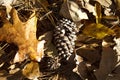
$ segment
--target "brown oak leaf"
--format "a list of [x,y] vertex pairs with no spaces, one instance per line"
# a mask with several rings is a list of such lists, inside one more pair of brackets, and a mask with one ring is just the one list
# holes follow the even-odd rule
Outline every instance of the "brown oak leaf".
[[4,24],[3,27],[0,28],[0,41],[5,41],[9,43],[13,43],[17,45],[19,49],[17,54],[16,55],[14,59],[14,62],[20,62],[24,60],[29,57],[30,57],[31,60],[41,61],[39,60],[42,58],[44,50],[43,51],[45,41],[44,40],[42,41],[38,41],[36,38],[36,29],[37,19],[35,15],[35,12],[33,12],[33,13],[28,20],[29,21],[24,22],[20,21],[19,17],[18,16],[17,11],[14,9],[12,9],[10,15],[11,13],[11,18],[13,23],[12,23],[9,21],[4,17],[2,17],[4,14],[2,16],[2,12],[0,12],[1,14],[1,16],[0,14],[2,20]]

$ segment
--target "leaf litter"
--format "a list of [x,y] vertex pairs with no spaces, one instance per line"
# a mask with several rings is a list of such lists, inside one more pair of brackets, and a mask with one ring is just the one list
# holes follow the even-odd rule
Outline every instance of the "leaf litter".
[[[119,5],[120,1],[118,0],[75,0],[44,0],[46,1],[40,0],[18,0],[20,1],[14,0],[1,0],[0,3],[0,60],[0,79],[5,80],[43,80],[120,80],[120,70],[119,72],[120,65],[119,60],[120,62],[119,47],[120,42],[119,37],[120,33],[119,22],[119,17],[120,9]],[[58,22],[61,17],[68,19],[76,23],[79,32],[76,34],[77,38],[75,42],[75,48],[73,54],[66,61],[64,58],[60,59],[54,40],[54,29]]]

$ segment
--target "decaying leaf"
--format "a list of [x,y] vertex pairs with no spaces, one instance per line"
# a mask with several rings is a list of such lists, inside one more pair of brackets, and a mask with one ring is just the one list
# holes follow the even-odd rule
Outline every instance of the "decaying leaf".
[[47,0],[39,0],[40,2],[41,3],[45,6],[47,6],[45,7],[49,6],[49,4]]
[[120,36],[120,27],[119,26],[115,26],[113,29],[115,33],[115,36],[119,38]]
[[27,64],[22,71],[23,75],[29,79],[33,79],[33,80],[38,78],[40,75],[39,66],[37,62],[31,62]]
[[113,51],[114,49],[117,53],[118,58],[117,61],[119,65],[120,61],[120,38],[114,38],[114,40],[116,44],[113,48]]
[[82,63],[79,63],[78,68],[78,72],[80,76],[81,76],[83,80],[97,80],[93,72],[94,71],[90,71],[92,70],[88,69],[87,65],[83,62],[80,62]]
[[45,46],[45,54],[48,54],[46,55],[51,56],[57,54],[57,51],[55,46],[52,42],[53,32],[51,31],[49,31],[45,33],[38,38],[38,40],[45,40],[46,41]]
[[[99,63],[99,62],[101,59],[101,52],[102,51],[93,49],[89,48],[90,49],[83,48],[79,48],[81,49],[77,50],[77,54],[82,57],[84,57],[82,58],[86,60],[83,60],[91,64],[95,64]],[[100,66],[95,66],[98,67]]]
[[[33,60],[40,61],[40,59],[41,59],[43,55],[43,51],[40,51],[45,47],[43,46],[45,42],[44,40],[41,45],[40,43],[39,45],[39,41],[36,38],[36,27],[37,19],[34,12],[33,14],[32,14],[28,20],[29,21],[23,22],[21,22],[19,18],[16,10],[14,9],[12,9],[11,14],[11,16],[13,24],[11,23],[5,18],[2,19],[4,24],[3,27],[0,28],[0,41],[7,41],[9,43],[13,43],[17,45],[19,49],[18,53],[15,57],[16,60],[16,58],[20,59],[16,61],[15,59],[14,62],[18,62],[22,61],[27,57],[29,57]],[[42,46],[43,47],[39,49],[41,50],[37,49],[38,47],[38,46]]]
[[[107,46],[107,47],[103,47],[102,58],[100,63],[100,66],[98,70],[96,70],[95,74],[97,78],[97,80],[108,80],[106,79],[108,76],[110,76],[110,75],[112,76],[111,74],[114,67],[116,65],[116,61],[117,61],[116,59],[117,59],[117,57],[115,51],[110,46],[109,47]],[[112,78],[112,77],[111,78]],[[109,79],[108,79],[109,80]],[[114,79],[113,80],[114,80]],[[117,80],[117,79],[116,80]]]
[[[32,80],[89,80],[96,80],[96,76],[98,80],[110,80],[114,79],[119,80],[120,66],[120,56],[119,58],[120,50],[120,33],[119,22],[120,24],[119,17],[120,19],[119,12],[119,6],[120,0],[0,0],[1,7],[0,5],[0,42],[14,43],[16,46],[10,49],[11,45],[8,48],[11,50],[5,49],[6,45],[0,44],[0,69],[6,70],[8,75],[7,79],[16,80],[26,80],[26,78]],[[58,37],[54,36],[53,31],[55,27],[56,23],[61,17],[66,18],[65,21],[61,21],[64,23],[57,23],[60,24],[57,28],[56,32]],[[78,32],[74,32],[71,28],[74,29],[70,23],[69,19],[74,22],[77,26]],[[65,53],[68,53],[66,47],[72,50],[68,51],[74,53],[66,60],[64,56]],[[64,33],[64,27],[66,27],[65,35],[70,39],[66,41],[64,40],[64,36],[60,34]],[[54,45],[54,39],[60,43]],[[61,52],[63,56],[59,57],[59,52]],[[1,76],[5,73],[0,71]],[[15,4],[12,4],[12,1],[16,1]],[[77,40],[73,43],[77,35]],[[75,49],[70,48],[75,45]],[[20,13],[18,17],[17,11]],[[37,26],[37,33],[36,32],[36,24]],[[66,44],[69,41],[71,44]],[[36,15],[34,11],[37,11]],[[65,43],[65,46],[61,43]],[[39,20],[35,17],[37,16]],[[17,64],[14,62],[19,62]],[[14,65],[15,66],[11,66],[11,64]],[[4,2],[3,5],[1,2]],[[71,32],[69,35],[69,31]],[[41,60],[41,62],[37,62]],[[19,77],[15,75],[19,75]],[[4,5],[4,9],[3,6],[1,6]],[[26,13],[29,12],[31,13]],[[96,17],[96,22],[95,20]]]
[[[91,0],[80,0],[82,4],[82,6],[86,9],[91,13],[94,15],[96,15],[95,8],[95,7],[88,2]],[[78,0],[76,0],[76,1],[77,1]]]
[[9,20],[10,16],[9,14],[12,8],[12,6],[11,5],[17,1],[15,0],[1,0],[0,3],[0,5],[2,5],[6,7],[7,18],[8,18]]
[[51,31],[49,31],[43,34],[44,35],[39,36],[38,40],[45,40],[46,41],[45,46],[46,48],[52,41],[53,32]]
[[[73,1],[66,0],[62,5],[60,12],[60,14],[66,18],[72,19],[74,21],[79,21],[83,19],[88,19],[88,17],[86,13],[82,11],[78,5]],[[81,15],[82,15],[82,16],[81,17]]]
[[[95,69],[99,67],[99,65],[101,58],[102,46],[101,42],[102,44],[101,40],[95,39],[96,38],[91,38],[83,34],[79,34],[78,36],[78,40],[76,42],[78,43],[75,43],[79,45],[75,45],[79,48],[76,48],[76,51],[77,55],[83,58],[83,62],[84,61],[87,63],[92,64],[90,65],[94,67],[94,69]],[[80,63],[82,61],[76,61]]]
[[114,0],[116,4],[118,11],[120,9],[120,5],[118,4],[120,4],[120,0]]
[[103,0],[105,1],[101,0],[94,0],[97,1],[102,5],[108,7],[110,7],[111,3],[112,5],[112,0]]
[[100,24],[92,23],[91,24],[87,24],[84,29],[83,32],[85,34],[91,37],[98,39],[103,39],[105,36],[110,35],[114,35],[114,31],[106,26],[102,24],[98,23]]

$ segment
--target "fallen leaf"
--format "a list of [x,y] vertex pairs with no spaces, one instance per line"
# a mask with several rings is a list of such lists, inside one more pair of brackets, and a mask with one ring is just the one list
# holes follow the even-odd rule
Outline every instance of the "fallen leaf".
[[[112,2],[111,0],[103,0],[105,1],[101,0],[94,0],[97,1],[102,5],[106,7],[111,7],[109,6],[113,3]],[[115,0],[115,1],[116,1],[117,0]],[[119,1],[120,0],[118,0],[118,1]]]
[[88,24],[90,23],[86,24],[86,25],[83,31],[83,34],[85,34],[90,37],[92,37],[98,39],[102,39],[106,36],[110,35],[114,35],[115,34],[113,30],[104,25],[99,23],[100,24],[92,23]]
[[39,36],[38,40],[45,40],[46,41],[45,46],[46,47],[52,42],[53,32],[51,31],[49,31],[43,34],[44,35]]
[[90,70],[87,66],[85,62],[80,62],[78,66],[78,72],[79,74],[83,80],[97,80],[93,72],[93,71]]
[[113,29],[115,33],[115,36],[118,37],[120,36],[120,27],[119,26],[115,26]]
[[27,64],[22,71],[22,74],[29,79],[33,79],[33,80],[38,78],[40,75],[39,66],[37,62],[31,62]]
[[49,5],[48,0],[39,0],[41,4],[42,3],[44,6],[48,7]]
[[[88,18],[87,14],[83,11],[82,12],[82,8],[81,10],[80,7],[73,1],[66,0],[62,5],[60,12],[60,14],[66,18],[71,19],[74,21],[79,21],[83,19],[88,19]],[[81,17],[81,15],[82,15],[82,16]]]
[[101,11],[102,7],[101,9],[101,4],[97,2],[96,2],[95,6],[96,16],[96,23],[100,23],[101,21],[102,15]]
[[117,54],[117,61],[119,65],[120,61],[120,38],[114,38],[114,40],[116,44],[113,48],[113,50],[115,50]]
[[[96,49],[95,51],[95,49],[91,49],[90,47],[90,49],[84,48],[79,48],[81,49],[77,50],[77,54],[82,57],[83,57],[84,61],[86,61],[86,62],[94,65],[95,67],[94,63],[95,64],[100,64],[97,62],[100,62],[101,58],[101,51]],[[97,67],[98,67],[100,66],[95,66]]]
[[[95,71],[95,74],[97,78],[97,80],[107,80],[106,78],[112,73],[112,71],[114,68],[117,62],[117,57],[115,52],[109,45],[108,47],[104,47],[102,48],[103,52],[102,51],[102,56],[99,69]],[[118,79],[116,79],[116,80],[120,80]],[[113,79],[111,79],[112,80],[115,80]],[[109,80],[110,80],[110,79],[107,79]],[[111,76],[111,78],[112,78],[112,77]]]
[[81,1],[82,6],[95,16],[96,14],[95,10],[95,6],[94,6],[91,4],[90,4],[89,0],[83,0],[85,1],[81,0],[82,2]]
[[43,52],[49,56],[54,57],[52,56],[57,54],[57,51],[55,45],[52,43],[53,33],[52,31],[49,31],[43,34],[44,35],[39,36],[38,40],[45,40],[46,41],[45,46],[45,52]]
[[120,4],[120,0],[115,0],[116,5],[118,10],[120,9],[120,5],[118,4]]
[[9,20],[10,16],[9,14],[12,8],[12,6],[11,5],[17,1],[15,0],[1,0],[0,3],[0,5],[2,5],[6,7],[7,17]]
[[[16,53],[15,59],[17,58],[19,59],[16,61],[16,60],[13,61],[15,62],[20,62],[29,57],[30,57],[31,60],[40,61],[43,56],[42,53],[43,55],[43,51],[42,51],[41,50],[44,49],[44,42],[43,40],[42,44],[39,44],[39,42],[36,38],[36,29],[37,19],[35,15],[35,12],[33,12],[33,13],[28,20],[29,21],[24,22],[20,21],[19,17],[18,16],[17,11],[14,9],[12,9],[11,12],[11,17],[13,24],[11,23],[5,18],[2,19],[4,24],[3,27],[0,28],[0,41],[5,41],[9,43],[13,43],[18,46],[19,49],[17,55]],[[40,45],[42,45],[42,49],[41,47],[40,50],[38,49],[37,49]],[[41,51],[42,52],[39,52],[40,51]],[[37,51],[38,50],[39,50],[39,51]]]

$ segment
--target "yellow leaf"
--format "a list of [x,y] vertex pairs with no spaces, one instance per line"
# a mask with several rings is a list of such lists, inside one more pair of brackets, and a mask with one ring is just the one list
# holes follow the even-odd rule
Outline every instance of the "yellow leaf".
[[96,14],[96,23],[100,23],[101,21],[102,15],[101,11],[101,7],[100,3],[96,2],[95,6]]
[[31,62],[27,64],[22,71],[22,74],[26,77],[30,79],[35,79],[40,76],[39,67],[38,63],[36,62]]
[[88,36],[98,39],[103,39],[105,36],[109,35],[113,35],[114,33],[114,31],[104,25],[99,23],[100,24],[92,23],[91,24],[87,24],[84,29],[83,32],[85,34]]

